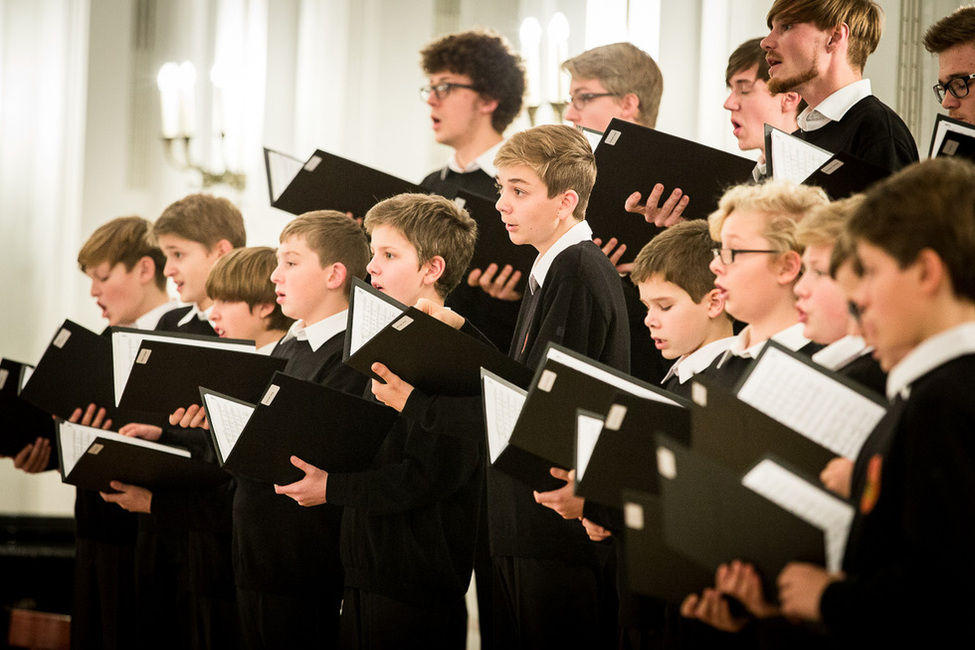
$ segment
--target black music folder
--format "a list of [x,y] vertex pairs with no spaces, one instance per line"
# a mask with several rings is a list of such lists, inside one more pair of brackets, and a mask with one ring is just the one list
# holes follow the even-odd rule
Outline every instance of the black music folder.
[[619,391],[605,414],[596,414],[579,409],[577,414],[576,457],[576,495],[601,504],[616,508],[623,507],[622,492],[627,489],[653,494],[657,492],[657,479],[654,435],[664,433],[685,445],[690,443],[690,410],[685,406],[677,406]]
[[540,492],[551,491],[562,487],[567,483],[552,476],[550,472],[553,462],[520,448],[511,442],[511,435],[527,395],[527,390],[485,369],[481,369],[483,406],[487,441],[488,461],[496,469]]
[[228,475],[216,465],[192,458],[185,449],[129,437],[95,428],[59,420],[57,438],[63,482],[85,489],[112,492],[109,483],[113,480],[150,489],[207,487],[220,484],[228,479]]
[[532,373],[527,367],[511,359],[490,346],[412,307],[407,308],[369,285],[358,281],[353,287],[350,302],[344,362],[370,378],[379,379],[371,370],[372,363],[380,362],[408,383],[430,395],[474,396],[480,393],[480,368],[484,367],[522,385],[527,385]]
[[608,412],[618,392],[624,392],[646,399],[656,400],[675,408],[682,408],[687,403],[658,387],[653,386],[556,344],[549,343],[531,384],[528,395],[511,435],[511,442],[520,448],[548,460],[552,465],[568,469],[575,468],[575,452],[576,410],[581,409],[602,414]]
[[844,198],[863,191],[875,182],[890,175],[890,171],[867,162],[845,152],[834,153],[766,124],[765,131],[767,173],[769,178],[790,180],[802,184],[821,187],[832,200]]
[[767,453],[773,454],[813,476],[818,476],[828,462],[839,455],[855,459],[863,443],[886,412],[887,404],[883,398],[853,381],[823,367],[771,340],[733,389],[729,390],[702,374],[692,379],[691,436],[693,449],[718,460],[734,471],[743,471]]
[[249,401],[259,399],[272,375],[285,367],[287,360],[254,352],[245,352],[215,347],[188,346],[175,342],[143,340],[119,401],[119,408],[131,411],[168,414],[198,402],[200,385]]
[[418,185],[364,165],[318,149],[305,163],[290,183],[270,205],[296,215],[309,211],[327,209],[350,212],[357,217],[363,217],[372,206],[385,199],[403,193],[430,193]]
[[[715,460],[694,452],[662,436],[658,436],[657,462],[665,544],[714,574],[720,564],[739,559],[752,563],[761,575],[766,594],[776,594],[775,581],[783,567],[791,561],[804,561],[826,566],[827,539],[823,529],[803,519],[744,484],[741,473],[733,472]],[[833,497],[836,507],[846,509],[848,530],[853,512],[850,506]],[[817,489],[810,483],[804,487]]]
[[[4,358],[0,360],[0,456],[16,456],[26,445],[35,443],[39,436],[54,441],[55,424],[50,414],[20,399],[20,391],[34,366]],[[53,444],[50,469],[57,467],[57,447]]]
[[641,215],[627,212],[624,207],[626,199],[634,192],[640,192],[644,201],[658,182],[666,188],[660,202],[666,200],[674,189],[680,188],[690,200],[682,215],[687,219],[706,218],[717,206],[718,201],[728,187],[751,181],[755,161],[640,125],[614,119],[607,128],[595,152],[597,175],[586,212],[595,236],[605,241],[612,237],[627,245],[627,250],[621,261],[631,262],[638,252],[660,229],[646,222]]
[[494,202],[460,189],[454,199],[458,204],[467,210],[478,225],[478,235],[474,253],[468,271],[472,269],[485,269],[492,263],[497,264],[499,270],[509,263],[515,270],[522,272],[522,278],[517,288],[522,290],[537,256],[536,248],[528,245],[515,245],[511,241]]
[[713,586],[715,573],[666,544],[663,522],[663,507],[660,495],[627,489],[622,492],[624,520],[625,561],[620,564],[626,569],[626,585],[635,593],[661,599],[680,604],[688,594],[701,592],[704,588]]
[[398,416],[396,411],[386,406],[278,372],[273,377],[259,402],[252,404],[201,387],[200,395],[206,406],[211,435],[221,465],[226,471],[283,486],[299,480],[305,475],[289,461],[292,455],[329,472],[358,472],[367,469]]
[[941,156],[953,156],[960,157],[975,161],[975,126],[939,113],[934,126],[929,151],[929,158]]
[[92,403],[105,408],[110,418],[115,416],[111,343],[108,337],[99,335],[70,320],[65,320],[56,333],[21,392],[21,398],[40,409],[63,419],[68,419],[76,408],[83,408]]

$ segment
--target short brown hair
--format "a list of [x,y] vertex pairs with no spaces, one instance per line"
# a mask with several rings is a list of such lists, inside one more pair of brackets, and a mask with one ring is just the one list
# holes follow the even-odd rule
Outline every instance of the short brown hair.
[[579,201],[572,215],[581,222],[585,217],[585,211],[596,176],[595,158],[587,139],[578,129],[565,125],[541,125],[515,134],[501,147],[494,161],[496,167],[508,167],[516,165],[525,165],[532,169],[547,187],[549,199],[568,190],[574,190],[578,195]]
[[497,100],[498,104],[492,115],[492,126],[496,132],[503,133],[521,110],[526,85],[524,68],[521,57],[512,50],[505,38],[490,30],[472,30],[448,35],[431,42],[421,50],[421,64],[425,74],[430,75],[445,71],[468,76],[476,91],[485,98]]
[[854,248],[845,234],[847,224],[854,211],[858,208],[863,199],[863,194],[856,194],[849,197],[812,208],[799,223],[796,234],[797,240],[801,246],[832,246],[830,261],[830,273],[834,278],[839,267],[854,256]]
[[941,259],[948,271],[956,297],[975,301],[975,212],[975,166],[970,162],[949,157],[938,157],[908,167],[872,186],[848,223],[847,230],[854,241],[865,241],[884,250],[904,268],[915,262],[923,249],[933,250]]
[[677,224],[665,230],[652,239],[636,256],[630,276],[633,283],[638,285],[657,275],[685,290],[695,303],[699,303],[714,288],[715,276],[709,267],[712,257],[712,250],[715,244],[710,235],[707,222],[700,220],[693,220]]
[[113,219],[96,229],[79,250],[77,261],[83,272],[107,261],[112,268],[121,262],[129,272],[144,257],[150,258],[154,264],[154,278],[157,288],[164,290],[166,286],[166,279],[164,275],[165,257],[152,236],[151,231],[152,224],[146,219],[136,216],[126,216]]
[[881,37],[884,25],[884,15],[880,6],[871,0],[775,0],[767,15],[767,23],[770,30],[775,18],[797,23],[809,22],[814,24],[819,30],[827,30],[845,24],[849,27],[849,41],[848,62],[855,68],[862,70],[869,55],[875,51]]
[[220,240],[227,240],[233,248],[246,246],[246,236],[242,214],[238,208],[226,198],[205,194],[191,194],[169,205],[163,212],[153,225],[153,235],[157,237],[171,234],[204,245],[209,252]]
[[747,41],[738,46],[729,57],[726,72],[726,85],[730,86],[732,77],[737,73],[746,71],[757,65],[756,78],[766,82],[769,77],[769,65],[766,59],[766,54],[760,45],[762,38],[755,38]]
[[383,225],[396,229],[416,250],[419,266],[438,256],[444,258],[445,268],[435,287],[440,296],[446,298],[449,292],[458,285],[463,278],[472,258],[477,237],[477,224],[464,209],[442,196],[406,193],[392,197],[377,204],[367,212],[364,221],[365,229],[371,235],[375,227]]
[[808,211],[817,206],[825,205],[829,200],[823,190],[817,187],[797,184],[791,182],[771,180],[759,185],[741,185],[733,187],[726,192],[719,201],[718,209],[709,216],[708,221],[711,235],[714,240],[720,242],[720,233],[725,220],[735,211],[751,211],[766,215],[767,221],[763,236],[769,243],[771,249],[784,253],[789,251],[802,252],[803,248],[796,239],[796,225]]
[[287,330],[294,320],[282,314],[281,307],[276,301],[275,285],[271,282],[270,277],[277,264],[275,250],[270,247],[236,248],[219,259],[212,267],[207,278],[205,288],[206,294],[210,299],[231,302],[245,302],[252,311],[258,305],[272,304],[274,308],[269,318],[268,329],[275,330]]
[[295,237],[303,239],[308,248],[316,253],[320,264],[324,268],[334,263],[342,263],[347,271],[346,281],[343,288],[346,295],[350,293],[352,277],[364,278],[369,260],[369,245],[364,229],[345,213],[332,210],[321,210],[301,214],[286,225],[280,234],[280,243]]
[[564,62],[561,67],[574,77],[581,79],[596,79],[605,87],[606,91],[620,97],[632,93],[638,98],[639,104],[637,122],[651,128],[655,126],[663,88],[663,77],[658,65],[651,56],[631,43],[623,42],[593,48]]
[[956,45],[963,44],[970,44],[975,45],[975,6],[964,6],[957,9],[928,28],[922,40],[926,49],[929,53],[939,54]]

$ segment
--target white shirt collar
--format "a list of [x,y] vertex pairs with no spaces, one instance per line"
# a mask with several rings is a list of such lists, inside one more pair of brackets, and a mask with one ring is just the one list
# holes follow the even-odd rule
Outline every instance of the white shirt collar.
[[193,303],[189,312],[183,316],[183,318],[179,321],[177,326],[182,326],[190,322],[194,318],[209,321],[209,316],[212,310],[212,306],[205,310],[200,310],[195,302]]
[[348,314],[348,310],[343,310],[312,325],[306,327],[303,320],[298,320],[293,323],[288,332],[283,338],[281,342],[287,341],[293,338],[300,340],[307,340],[312,349],[316,351],[327,341],[346,329]]
[[832,121],[838,121],[857,103],[872,94],[870,79],[861,79],[834,92],[815,107],[808,107],[801,112],[797,119],[798,125],[803,132],[813,131],[821,128]]
[[932,370],[958,357],[975,352],[975,322],[967,322],[928,338],[916,347],[891,369],[888,375],[886,391],[888,399],[892,400],[899,395],[905,399],[909,397],[911,384]]
[[712,342],[687,355],[682,356],[673,364],[661,383],[666,383],[672,376],[677,376],[679,383],[683,384],[692,377],[707,368],[715,358],[724,353],[733,343],[735,337],[727,337]]
[[[718,365],[719,367],[731,356],[736,356],[748,359],[755,359],[764,348],[766,341],[762,341],[747,348],[745,346],[750,336],[750,325],[732,339],[730,346],[724,353]],[[801,334],[805,326],[801,323],[797,323],[771,336],[771,339],[790,350],[797,351],[811,342]]]
[[561,252],[578,243],[592,240],[592,229],[586,220],[583,220],[573,226],[560,237],[543,255],[538,256],[533,264],[530,276],[534,278],[540,288],[543,284],[546,276],[554,260]]
[[133,328],[150,331],[155,329],[159,320],[164,314],[177,308],[181,305],[175,300],[170,300],[145,313],[136,319],[132,325]]
[[823,348],[811,356],[814,362],[830,370],[838,370],[863,355],[871,352],[872,348],[868,347],[862,337],[848,335]]
[[477,170],[481,170],[491,178],[495,178],[497,174],[497,170],[494,164],[494,159],[505,140],[503,140],[481,154],[467,165],[462,167],[457,160],[456,151],[452,152],[446,166],[441,172],[441,179],[445,178],[447,173],[448,169],[458,173],[469,173]]

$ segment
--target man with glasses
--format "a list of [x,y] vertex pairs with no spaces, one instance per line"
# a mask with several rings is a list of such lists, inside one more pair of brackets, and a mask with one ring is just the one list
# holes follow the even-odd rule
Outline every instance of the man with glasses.
[[924,37],[924,45],[928,52],[938,55],[939,65],[939,81],[933,88],[941,106],[948,110],[949,117],[975,125],[975,93],[971,92],[971,86],[975,78],[975,6],[966,6],[958,9],[930,27]]
[[761,41],[769,67],[768,89],[774,93],[796,91],[809,105],[798,117],[799,130],[794,135],[831,152],[845,152],[889,171],[895,171],[918,160],[916,144],[906,126],[896,113],[872,95],[870,81],[861,76],[866,60],[876,48],[882,33],[882,11],[877,3],[867,0],[775,0],[767,16],[770,33]]

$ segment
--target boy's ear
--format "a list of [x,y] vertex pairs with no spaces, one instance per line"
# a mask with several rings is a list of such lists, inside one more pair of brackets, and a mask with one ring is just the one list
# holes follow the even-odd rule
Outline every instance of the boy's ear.
[[258,317],[262,319],[269,318],[273,312],[275,308],[275,304],[271,303],[263,303],[255,305],[254,310],[256,310]]
[[331,290],[341,289],[345,284],[348,273],[347,269],[343,263],[335,262],[330,267],[330,271],[327,280],[327,288]]
[[785,285],[794,284],[799,278],[802,267],[801,257],[798,252],[791,250],[780,255],[777,263],[778,269],[777,268],[779,283]]
[[842,45],[848,45],[848,42],[850,30],[847,24],[842,23],[828,31],[828,40],[826,44],[826,48],[827,52],[834,52]]
[[639,114],[639,99],[635,93],[627,93],[620,99],[621,115],[621,119],[634,122]]
[[229,241],[225,239],[220,239],[214,246],[213,250],[218,251],[218,258],[223,256],[230,252],[234,247]]
[[918,266],[920,287],[928,294],[934,294],[941,288],[946,279],[949,281],[948,285],[949,290],[953,291],[950,281],[950,276],[947,274],[944,262],[940,256],[933,250],[929,248],[925,248],[920,251],[914,265]]
[[492,114],[497,108],[500,102],[496,99],[490,98],[483,95],[479,95],[479,111],[483,114]]
[[704,300],[707,304],[708,309],[707,311],[709,318],[713,319],[724,316],[725,306],[725,299],[723,294],[716,288],[710,291],[705,295]]
[[149,256],[143,256],[136,264],[134,268],[137,274],[138,279],[140,283],[145,284],[152,282],[153,284],[155,281],[156,267],[155,261]]
[[798,107],[801,101],[800,95],[797,92],[791,91],[789,92],[784,92],[779,95],[782,113],[785,114],[793,113],[797,112]]
[[576,191],[572,189],[564,191],[558,209],[560,220],[572,216],[579,202],[579,197]]
[[426,272],[423,278],[424,284],[433,285],[437,282],[446,270],[446,262],[442,256],[435,256],[426,262],[423,266],[426,267]]

